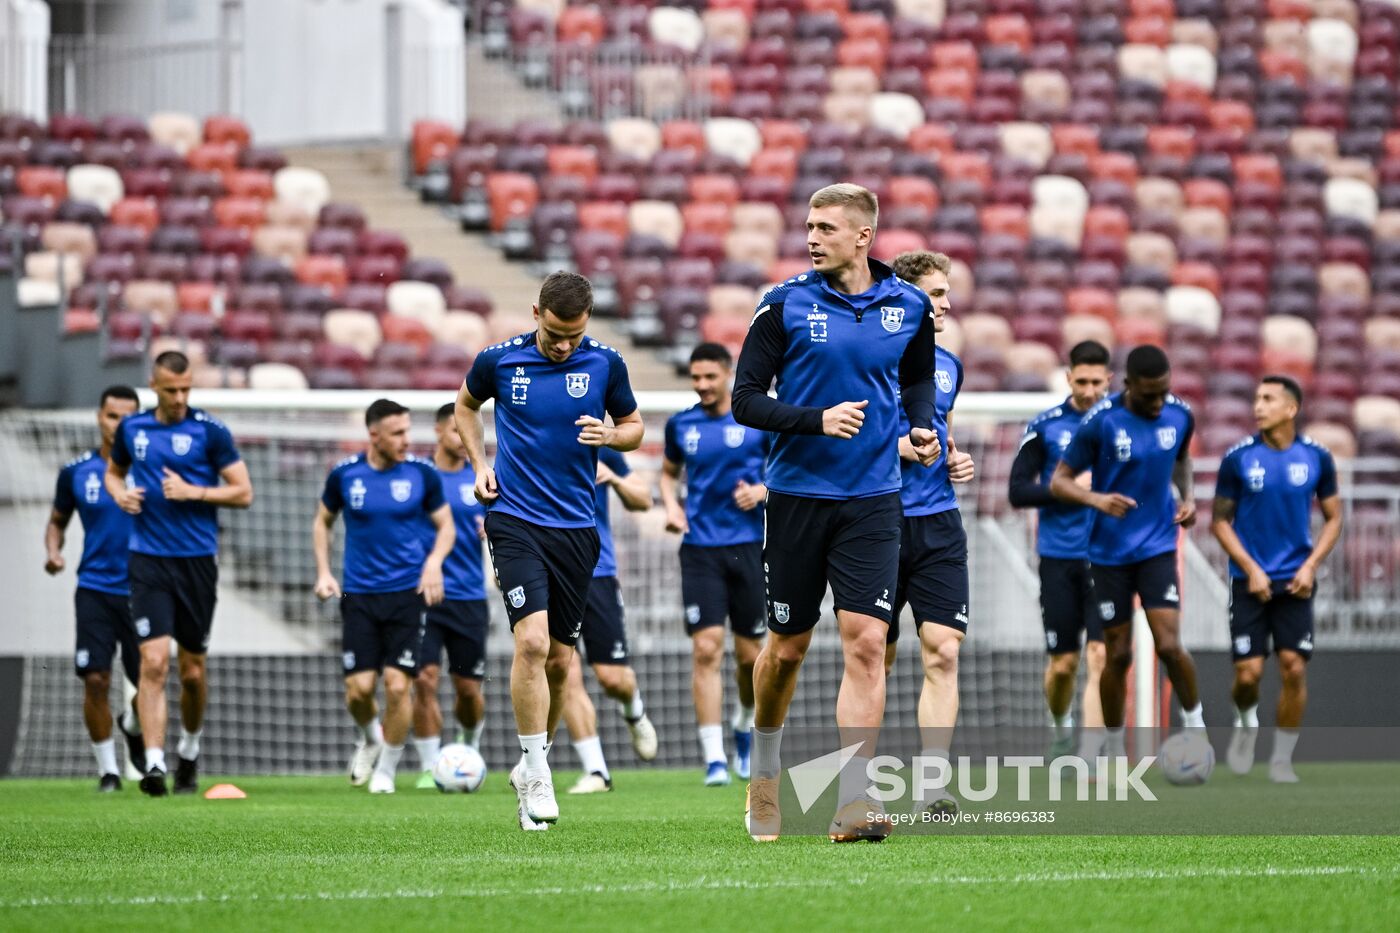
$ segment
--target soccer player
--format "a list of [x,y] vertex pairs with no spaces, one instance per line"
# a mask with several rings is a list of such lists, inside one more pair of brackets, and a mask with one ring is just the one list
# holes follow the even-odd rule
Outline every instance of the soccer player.
[[[581,631],[581,641],[590,664],[604,692],[616,702],[627,725],[636,754],[645,762],[655,759],[658,749],[657,735],[645,709],[635,673],[629,662],[622,593],[618,580],[614,541],[610,526],[608,491],[611,487],[629,511],[649,511],[653,500],[644,478],[633,472],[622,454],[606,447],[599,449],[595,506],[600,555],[591,580]],[[571,659],[565,693],[563,718],[584,772],[568,793],[581,794],[611,791],[612,783],[597,731],[597,712],[584,686],[580,657],[577,651]]]
[[[377,399],[366,409],[365,420],[370,442],[365,452],[343,460],[330,471],[311,528],[317,575],[314,590],[319,599],[340,598],[346,706],[361,733],[348,770],[353,787],[369,783],[370,794],[392,794],[413,710],[409,687],[418,670],[426,608],[437,606],[444,598],[443,564],[455,541],[454,517],[444,497],[442,478],[432,462],[409,455],[410,410],[389,399]],[[343,511],[346,524],[343,589],[332,573],[330,562],[331,528]],[[374,691],[382,669],[386,707],[382,726],[378,719]],[[426,546],[421,529],[426,517],[437,530],[430,552]]]
[[[1098,684],[1105,661],[1102,623],[1093,596],[1087,546],[1094,515],[1090,508],[1062,503],[1050,493],[1051,476],[1087,413],[1105,396],[1109,383],[1109,350],[1092,339],[1075,345],[1070,351],[1068,377],[1071,393],[1067,399],[1030,420],[1010,472],[1009,500],[1014,507],[1038,509],[1037,548],[1039,559],[1040,595],[1047,659],[1043,680],[1044,694],[1053,720],[1055,737],[1050,748],[1050,759],[1070,754],[1074,727],[1072,704],[1083,636],[1087,675],[1081,703],[1085,727],[1081,735],[1081,757],[1093,759],[1103,723]],[[1077,478],[1082,485],[1089,480],[1088,472]]]
[[[906,602],[911,606],[919,639],[924,673],[917,713],[925,757],[949,761],[949,748],[959,708],[957,675],[959,650],[967,631],[969,590],[967,538],[953,485],[971,482],[976,468],[970,455],[957,449],[952,436],[952,411],[963,382],[963,366],[957,356],[938,346],[935,351],[935,407],[933,423],[943,454],[929,467],[922,466],[907,435],[900,438],[902,523],[898,585],[887,638],[886,671],[892,667],[896,654],[900,615]],[[916,251],[899,254],[892,263],[895,274],[927,294],[932,304],[935,333],[943,331],[950,306],[950,258],[942,253]],[[957,812],[956,800],[943,788],[921,805],[945,813]],[[908,423],[901,418],[901,435]]]
[[[520,828],[541,831],[559,818],[547,753],[563,709],[565,681],[582,623],[589,585],[601,549],[594,512],[599,447],[629,451],[639,447],[644,429],[621,354],[584,336],[593,306],[592,285],[581,275],[560,271],[546,277],[533,310],[538,329],[485,349],[477,356],[457,398],[455,419],[477,476],[476,497],[487,506],[486,534],[514,639],[510,690],[523,755],[509,779],[517,794]],[[495,398],[496,470],[486,461],[480,407],[486,400]]]
[[[1144,344],[1127,354],[1124,390],[1103,400],[1088,412],[1052,475],[1051,493],[1062,501],[1095,509],[1088,548],[1093,588],[1104,629],[1106,660],[1099,684],[1106,738],[1105,750],[1110,759],[1125,755],[1124,724],[1128,669],[1132,661],[1132,620],[1134,595],[1140,598],[1158,655],[1174,688],[1186,728],[1205,728],[1193,660],[1180,640],[1180,601],[1176,551],[1179,529],[1193,526],[1196,516],[1189,448],[1195,421],[1188,405],[1170,393],[1171,374],[1168,358],[1160,348]],[[1092,486],[1088,490],[1074,480],[1083,471],[1092,469]]]
[[[456,543],[443,561],[444,601],[428,609],[413,692],[413,733],[422,771],[417,788],[435,788],[431,772],[441,745],[443,718],[438,696],[441,655],[445,646],[455,695],[454,713],[466,744],[479,748],[484,712],[483,684],[489,614],[486,602],[482,540],[485,510],[475,498],[475,474],[466,460],[466,451],[453,420],[455,405],[449,402],[438,409],[435,422],[436,445],[433,457],[453,519]],[[430,550],[436,539],[436,527],[428,523],[431,539],[425,539]]]
[[105,477],[106,490],[123,510],[133,516],[129,558],[130,612],[140,645],[141,661],[137,702],[145,746],[146,773],[139,785],[151,797],[167,794],[165,748],[167,718],[165,690],[172,637],[178,646],[182,725],[174,783],[175,793],[194,793],[207,695],[206,661],[217,594],[218,508],[249,508],[254,495],[250,476],[227,427],[211,416],[188,405],[193,373],[188,357],[177,351],[167,351],[155,357],[150,385],[157,398],[156,407],[124,418],[115,435]]
[[[690,378],[699,403],[669,418],[666,427],[660,489],[667,517],[667,530],[684,534],[679,552],[686,629],[692,641],[692,692],[707,786],[727,785],[730,779],[723,746],[721,668],[724,652],[726,616],[733,633],[737,697],[731,722],[735,751],[732,768],[741,779],[749,779],[754,706],[753,668],[767,630],[762,550],[766,488],[763,482],[770,435],[737,423],[732,412],[732,357],[720,343],[702,343],[690,356]],[[683,508],[676,491],[684,470],[686,497]]]
[[[121,645],[121,661],[128,681],[134,686],[139,683],[139,652],[128,604],[127,560],[132,520],[107,493],[103,481],[116,430],[122,419],[139,409],[138,395],[130,386],[114,385],[102,391],[97,417],[101,447],[87,451],[64,466],[58,476],[51,515],[45,529],[46,573],[57,576],[67,565],[62,553],[66,530],[75,512],[83,527],[83,551],[78,570],[78,586],[75,593],[76,639],[75,670],[84,683],[83,712],[98,770],[100,792],[121,790],[112,730],[113,717],[109,707],[112,661],[117,646]],[[144,775],[144,747],[134,706],[119,715],[118,724],[127,740],[128,761]]]
[[[928,296],[868,256],[877,225],[878,201],[869,190],[849,183],[825,187],[812,195],[806,228],[813,269],[768,291],[754,315],[737,367],[732,409],[737,423],[776,433],[767,469],[765,557],[770,636],[755,662],[755,725],[753,775],[746,801],[746,825],[755,841],[772,841],[779,835],[778,781],[782,727],[828,582],[832,588],[845,665],[836,707],[837,725],[866,745],[841,772],[841,805],[829,831],[834,842],[885,838],[892,823],[868,798],[866,770],[873,747],[870,732],[882,723],[885,701],[884,648],[898,576],[900,523],[899,409],[901,398],[911,425],[912,443],[923,465],[932,464],[938,451],[933,425],[934,316]],[[777,398],[767,395],[776,377]]]
[[[1256,390],[1254,411],[1259,433],[1234,446],[1221,461],[1213,507],[1212,531],[1230,557],[1231,590],[1230,629],[1235,672],[1232,693],[1237,713],[1226,762],[1235,774],[1247,774],[1253,764],[1257,727],[1258,686],[1272,641],[1278,655],[1281,689],[1277,711],[1277,731],[1269,768],[1269,779],[1280,784],[1299,781],[1291,762],[1306,703],[1306,666],[1313,649],[1313,600],[1316,570],[1340,539],[1343,521],[1334,460],[1329,450],[1307,437],[1298,437],[1295,422],[1302,403],[1302,389],[1287,376],[1265,376]],[[1310,536],[1311,502],[1316,498],[1325,521],[1315,545]]]

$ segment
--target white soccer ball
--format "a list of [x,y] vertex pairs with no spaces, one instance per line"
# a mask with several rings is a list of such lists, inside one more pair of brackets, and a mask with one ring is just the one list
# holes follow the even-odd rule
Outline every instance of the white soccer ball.
[[487,771],[486,765],[480,753],[473,747],[463,744],[450,744],[441,748],[433,767],[432,772],[435,784],[443,793],[469,793],[477,791],[483,784]]
[[1206,736],[1194,730],[1174,734],[1163,743],[1159,751],[1157,763],[1168,782],[1177,785],[1199,785],[1205,783],[1212,771],[1215,763],[1215,753]]

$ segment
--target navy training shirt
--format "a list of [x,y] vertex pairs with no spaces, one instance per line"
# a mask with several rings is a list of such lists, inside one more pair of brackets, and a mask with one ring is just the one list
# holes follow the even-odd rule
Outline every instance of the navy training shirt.
[[117,595],[128,595],[128,557],[133,517],[123,511],[106,490],[104,480],[108,464],[94,448],[68,462],[59,472],[53,503],[54,511],[66,517],[77,513],[84,531],[83,550],[77,574],[79,588]]
[[[474,493],[475,473],[468,462],[459,471],[448,471],[435,466],[441,479],[444,497],[451,509],[457,539],[443,565],[445,598],[452,600],[480,600],[486,598],[482,542],[480,538],[479,521],[484,518],[486,510],[478,501]],[[436,527],[427,520],[424,542],[424,559],[431,550],[436,538]]]
[[[789,279],[765,294],[751,323],[737,364],[733,408],[738,423],[774,433],[765,482],[770,490],[797,496],[841,500],[866,498],[900,491],[902,485],[898,449],[900,397],[913,426],[931,428],[934,396],[934,329],[931,300],[920,289],[898,278],[888,266],[873,259],[868,261],[875,283],[860,295],[847,295],[832,288],[816,270]],[[852,439],[827,438],[822,431],[822,411],[839,403],[868,400],[862,430]],[[777,399],[767,395],[776,377]]]
[[345,541],[343,592],[353,594],[388,593],[416,589],[420,579],[427,554],[421,529],[423,519],[444,505],[443,483],[435,465],[413,456],[382,471],[373,469],[364,453],[343,460],[329,472],[321,500],[332,514],[344,513]]
[[[1335,462],[1329,450],[1307,437],[1300,437],[1286,450],[1276,450],[1256,434],[1231,448],[1221,461],[1215,495],[1238,503],[1233,526],[1245,549],[1271,579],[1291,579],[1312,552],[1311,507],[1314,497],[1320,500],[1336,496],[1338,489]],[[1230,572],[1234,578],[1245,578],[1244,572],[1231,559]]]
[[764,531],[764,504],[745,512],[734,501],[734,492],[740,480],[753,484],[764,483],[765,463],[773,436],[766,432],[738,424],[732,410],[721,416],[711,417],[699,403],[668,418],[665,430],[664,457],[668,462],[684,467],[686,489],[685,510],[689,530],[683,539],[685,544],[701,547],[720,547],[762,541]]
[[153,408],[124,417],[118,428],[111,453],[112,462],[127,469],[134,485],[145,489],[141,511],[133,520],[129,551],[157,557],[186,557],[209,556],[217,554],[219,526],[216,506],[200,501],[169,501],[161,491],[166,467],[191,484],[212,488],[220,485],[220,472],[241,460],[228,427],[200,409],[189,408],[182,422],[168,425],[159,421]]
[[[957,356],[941,347],[935,347],[935,397],[933,427],[938,437],[942,450],[938,460],[926,467],[916,462],[901,460],[902,489],[901,494],[903,513],[907,518],[932,515],[958,508],[958,500],[949,476],[947,457],[948,447],[948,416],[952,411],[963,384],[963,366]],[[908,419],[901,410],[899,436],[903,437],[909,433]]]
[[1085,560],[1088,555],[1088,543],[1095,513],[1091,507],[1074,505],[1054,498],[1049,492],[1051,478],[1087,414],[1077,410],[1067,398],[1063,403],[1036,416],[1028,424],[1012,469],[1012,482],[1014,487],[1024,471],[1034,477],[1039,494],[1018,496],[1014,491],[1010,500],[1014,506],[1038,505],[1037,551],[1041,557],[1069,560]]
[[[595,491],[596,526],[600,541],[599,557],[592,576],[596,578],[612,577],[617,575],[617,569],[615,544],[611,530],[609,492],[610,487],[604,483],[596,483]],[[598,459],[620,477],[627,477],[632,471],[624,456],[619,452],[610,448],[604,447],[598,449]]]
[[480,401],[495,398],[496,457],[494,466],[500,497],[489,507],[541,526],[563,528],[594,527],[597,448],[579,443],[577,419],[586,414],[604,421],[609,414],[616,420],[638,410],[621,354],[589,337],[561,364],[550,360],[538,349],[533,331],[488,348],[477,356],[465,382],[469,393]]
[[1119,566],[1136,563],[1177,549],[1178,527],[1174,521],[1177,506],[1172,489],[1172,473],[1177,461],[1187,457],[1195,420],[1187,403],[1170,394],[1158,418],[1149,420],[1127,410],[1120,393],[1107,397],[1087,413],[1062,459],[1076,474],[1092,469],[1092,490],[1102,493],[1116,492],[1134,499],[1138,506],[1119,519],[1093,509],[1093,524],[1089,542],[1089,560],[1098,565]]

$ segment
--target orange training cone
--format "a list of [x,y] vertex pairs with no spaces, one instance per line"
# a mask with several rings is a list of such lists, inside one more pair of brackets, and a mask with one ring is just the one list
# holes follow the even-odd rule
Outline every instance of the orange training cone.
[[210,788],[204,795],[205,799],[244,799],[248,796],[246,793],[234,785],[226,783],[220,783]]

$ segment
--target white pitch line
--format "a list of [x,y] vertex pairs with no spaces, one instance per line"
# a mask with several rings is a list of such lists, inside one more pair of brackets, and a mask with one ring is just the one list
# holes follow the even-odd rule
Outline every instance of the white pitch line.
[[[663,894],[702,891],[830,888],[828,879],[782,881],[712,878],[700,878],[688,881],[591,884],[527,888],[425,889],[361,890],[280,894],[239,893],[176,895],[149,895],[65,898],[53,897],[0,899],[0,908],[170,906],[231,903],[299,903],[460,898],[467,899],[592,894]],[[881,886],[910,887],[1013,885],[1034,885],[1097,882],[1209,880],[1365,876],[1384,878],[1400,876],[1400,866],[1379,867],[1343,866],[1288,867],[1056,872],[977,876],[919,876],[903,878],[855,876],[843,881],[852,888],[878,882]]]

